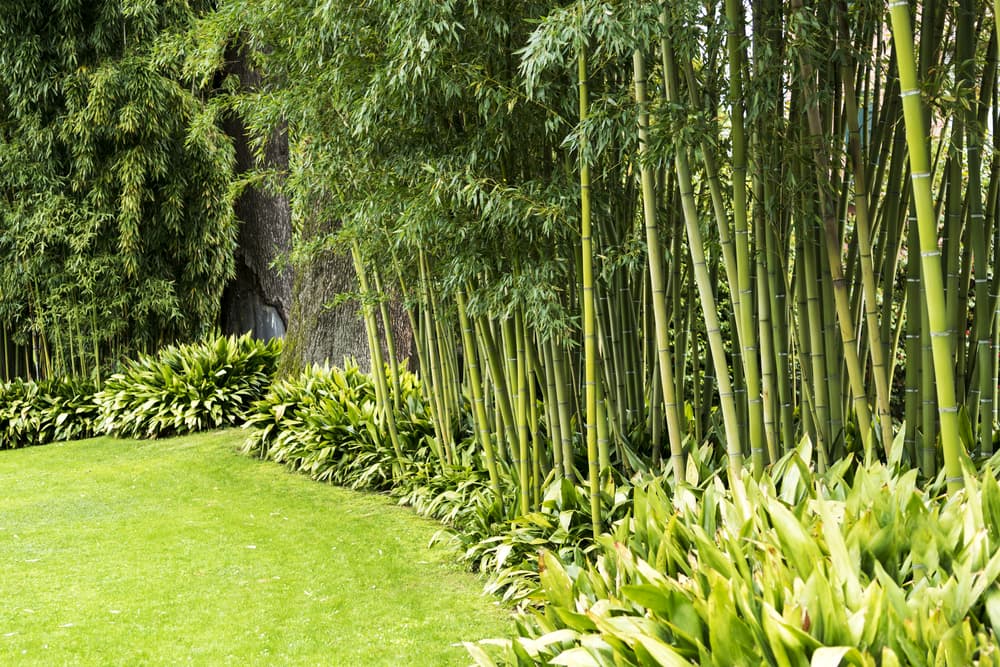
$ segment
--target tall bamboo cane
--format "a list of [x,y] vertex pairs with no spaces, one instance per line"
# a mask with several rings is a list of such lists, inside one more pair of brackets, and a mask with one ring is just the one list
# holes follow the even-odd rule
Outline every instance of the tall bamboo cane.
[[[362,301],[362,309],[368,334],[372,365],[372,374],[381,404],[381,408],[388,428],[392,445],[397,461],[402,462],[404,457],[400,442],[393,408],[390,402],[384,364],[381,347],[377,335],[377,325],[373,306],[370,302],[370,292],[359,246],[355,241],[352,245],[352,255],[359,283],[359,289]],[[385,326],[389,326],[388,321]]]
[[649,121],[645,63],[642,53],[637,49],[633,55],[633,64],[636,98],[639,105],[638,123],[639,143],[639,159],[648,264],[651,283],[657,362],[664,401],[664,414],[667,426],[671,463],[677,481],[684,481],[684,461],[673,370],[673,362],[671,358],[666,301],[666,284],[663,273],[663,261],[656,216],[655,188],[652,170],[646,159],[649,141]]
[[[746,383],[749,426],[747,437],[750,447],[754,474],[758,476],[763,473],[765,436],[763,418],[757,329],[754,325],[754,310],[755,300],[751,283],[751,271],[748,214],[747,166],[747,142],[744,124],[742,70],[745,57],[743,43],[745,36],[742,0],[726,0],[727,40],[731,105],[730,118],[732,147],[734,240],[736,249],[737,279],[733,293],[739,292],[738,317],[740,323],[737,331],[742,352],[743,369]],[[758,285],[756,289],[763,290],[767,285]]]
[[[800,54],[800,68],[802,72],[803,90],[807,100],[807,119],[810,133],[813,137],[820,210],[824,230],[823,241],[832,284],[837,319],[840,329],[844,356],[847,366],[854,409],[866,457],[871,457],[872,450],[871,417],[863,375],[863,369],[858,355],[855,328],[846,285],[841,254],[841,238],[834,207],[826,190],[830,179],[830,161],[825,151],[821,148],[824,126],[816,100],[814,81],[815,72],[810,62]],[[793,13],[802,11],[802,0],[793,0],[791,5]],[[891,439],[884,446],[891,446]]]
[[[583,315],[586,435],[593,537],[597,538],[601,534],[602,519],[600,509],[600,476],[598,442],[597,387],[598,357],[595,312],[591,212],[591,176],[587,144],[585,132],[581,131],[579,152],[580,163],[582,296]],[[581,37],[578,56],[579,121],[582,127],[588,118],[588,90],[585,46]],[[579,5],[581,29],[585,10],[584,0]]]
[[889,4],[893,39],[896,49],[911,170],[911,179],[919,233],[922,275],[930,328],[943,453],[949,492],[957,491],[964,486],[961,460],[965,453],[959,434],[958,407],[955,398],[954,372],[941,265],[941,253],[938,247],[938,237],[931,190],[930,162],[914,54],[914,47],[908,0],[894,0]]
[[[675,162],[682,201],[682,206],[694,272],[718,383],[719,394],[723,415],[730,482],[734,491],[742,502],[743,451],[737,417],[737,412],[716,303],[707,266],[694,195],[686,146],[676,146]],[[677,74],[672,49],[665,43],[664,61],[667,65],[665,76],[668,101],[678,103]]]
[[[885,359],[885,348],[883,340],[877,298],[874,267],[871,253],[872,249],[871,227],[869,217],[870,209],[866,170],[861,151],[861,131],[858,120],[858,107],[851,77],[852,66],[846,59],[841,68],[846,116],[849,132],[849,150],[854,169],[854,181],[856,228],[866,318],[869,338],[868,345],[875,388],[882,443],[886,454],[890,450],[893,438],[892,420],[890,411],[889,380]],[[846,4],[841,0],[838,4],[841,31],[847,38]]]
[[469,374],[469,384],[472,396],[472,402],[475,430],[483,449],[492,490],[498,499],[502,497],[492,437],[486,414],[482,380],[479,363],[479,356],[477,347],[475,343],[472,325],[467,314],[465,298],[462,290],[457,290],[456,295],[456,300],[462,333],[466,367]]

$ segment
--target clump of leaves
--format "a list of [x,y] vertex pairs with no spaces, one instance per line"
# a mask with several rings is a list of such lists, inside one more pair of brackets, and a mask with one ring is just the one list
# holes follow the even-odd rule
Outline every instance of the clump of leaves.
[[88,380],[66,378],[42,381],[38,383],[21,380],[0,384],[0,449],[10,449],[89,437],[93,434],[97,415],[97,406],[93,400],[95,386]]
[[[745,482],[744,494],[735,494],[717,478],[701,488],[671,488],[660,478],[636,486],[630,518],[599,539],[595,550],[583,564],[548,550],[539,557],[541,608],[520,619],[517,639],[498,641],[505,664],[758,665],[1000,665],[997,631],[1000,626],[1000,487],[992,470],[967,474],[965,490],[948,496],[932,495],[916,486],[916,473],[878,464],[861,467],[850,477],[853,461],[845,460],[818,476],[807,467],[808,452],[795,452],[779,463],[770,477]],[[481,645],[468,645],[479,666],[497,664]]]
[[353,488],[388,490],[405,466],[418,466],[431,460],[433,427],[415,375],[403,370],[400,385],[401,409],[396,416],[396,424],[406,461],[398,461],[389,438],[383,415],[377,409],[375,385],[371,377],[361,372],[355,364],[348,362],[345,368],[310,367],[297,377],[277,381],[264,398],[256,403],[246,425],[250,432],[243,449],[245,453],[282,463],[315,479]]
[[164,347],[156,356],[144,355],[127,363],[124,369],[110,377],[95,399],[99,407],[99,431],[125,437],[152,438],[242,424],[250,407],[266,393],[276,370],[281,341],[262,342],[245,335],[239,338],[218,336],[196,344]]
[[[461,557],[469,566],[487,577],[486,590],[508,601],[525,603],[538,587],[538,560],[541,552],[554,551],[563,562],[583,565],[596,546],[592,537],[592,516],[588,489],[565,478],[553,480],[546,488],[539,510],[520,516],[506,517],[501,521],[481,521],[457,534],[456,538],[462,549]],[[609,480],[601,488],[601,515],[612,521],[619,521],[625,517],[631,505],[631,485],[617,486]],[[479,508],[481,513],[494,512],[494,507],[484,504]],[[505,507],[515,507],[512,489],[511,500]]]

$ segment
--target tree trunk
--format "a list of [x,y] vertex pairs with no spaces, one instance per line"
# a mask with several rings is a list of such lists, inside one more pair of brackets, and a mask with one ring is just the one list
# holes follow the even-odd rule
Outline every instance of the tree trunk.
[[[288,325],[292,293],[292,276],[290,268],[274,269],[274,262],[287,255],[291,245],[291,215],[286,195],[255,186],[246,189],[235,204],[235,213],[241,223],[236,254],[236,276],[224,289],[221,312],[222,333],[238,335],[250,331],[256,338],[265,340],[284,336]],[[236,154],[236,167],[238,176],[257,169],[287,171],[289,154],[287,133],[283,127],[274,131],[268,139],[261,157],[254,156],[251,138],[243,121],[234,115],[224,120],[223,129],[233,138]],[[228,58],[228,73],[238,76],[243,89],[252,90],[260,85],[261,76],[249,68],[244,52],[241,50]]]
[[[365,326],[356,300],[337,301],[339,296],[357,292],[356,275],[350,254],[324,249],[295,265],[294,272],[287,262],[282,270],[273,269],[274,262],[287,257],[292,246],[291,207],[286,195],[255,186],[247,188],[236,202],[235,213],[241,222],[236,259],[236,276],[224,290],[220,326],[224,334],[241,334],[249,331],[258,338],[286,337],[282,359],[282,374],[292,374],[311,364],[343,365],[345,357],[354,359],[363,371],[371,370],[370,354]],[[289,138],[285,127],[277,128],[268,138],[262,154],[254,155],[254,140],[242,119],[234,115],[224,120],[223,128],[234,141],[238,176],[258,169],[286,173],[289,165]],[[226,73],[237,76],[243,89],[251,92],[261,86],[262,76],[248,65],[246,54],[242,49],[232,49],[228,55]],[[414,341],[404,311],[397,299],[388,304],[398,354],[408,358]],[[301,240],[304,244],[336,231],[336,225],[319,221],[315,212],[299,211],[303,219]]]
[[[370,350],[360,305],[355,298],[343,299],[344,294],[357,294],[357,278],[350,253],[324,248],[296,266],[289,327],[282,356],[281,372],[286,375],[296,373],[308,365],[328,363],[342,367],[345,357],[354,359],[361,370],[367,372],[371,370]],[[391,299],[388,306],[397,354],[404,358],[413,358],[413,335],[403,307],[398,299]],[[335,232],[337,228],[331,223],[311,221],[304,223],[301,242],[307,245],[310,241]],[[380,320],[380,329],[383,354],[387,355],[383,326]]]
[[[335,306],[331,305],[338,295],[356,291],[356,276],[350,255],[324,249],[296,267],[290,325],[282,358],[282,373],[294,373],[308,365],[328,362],[332,365],[341,366],[345,357],[355,358],[362,369],[370,368],[366,329],[356,300],[346,301]],[[326,233],[327,229],[316,229],[310,236]]]

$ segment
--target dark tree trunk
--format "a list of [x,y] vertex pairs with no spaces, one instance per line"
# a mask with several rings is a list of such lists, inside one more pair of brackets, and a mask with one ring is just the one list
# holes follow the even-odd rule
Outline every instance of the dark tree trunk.
[[[337,298],[357,291],[357,281],[350,252],[340,253],[325,249],[294,266],[294,280],[292,267],[277,271],[272,267],[273,261],[287,256],[292,245],[292,227],[289,200],[285,195],[254,187],[247,189],[236,203],[235,212],[241,222],[236,259],[236,276],[224,291],[221,320],[223,333],[238,334],[250,331],[258,338],[285,337],[285,344],[282,356],[282,373],[288,375],[312,364],[342,365],[345,357],[355,359],[362,370],[370,370],[370,354],[365,326],[356,300]],[[283,127],[269,136],[262,155],[255,157],[253,140],[240,118],[230,117],[223,122],[224,129],[234,140],[238,175],[261,168],[286,174],[289,163],[289,138]],[[401,305],[395,300],[389,307],[398,356],[411,357],[413,336]],[[249,68],[243,51],[231,50],[227,74],[238,76],[244,90],[254,90],[261,85],[261,75]],[[296,211],[302,217],[301,236],[296,242],[309,243],[334,232],[335,226],[320,221],[310,212]]]
[[[291,246],[291,216],[287,196],[255,186],[247,188],[236,202],[235,213],[241,223],[236,254],[236,275],[223,292],[221,312],[221,329],[224,334],[240,334],[250,331],[257,338],[265,340],[284,336],[288,326],[291,303],[292,276],[285,260]],[[224,129],[234,140],[237,174],[243,174],[258,168],[286,172],[288,165],[288,138],[284,128],[278,128],[269,138],[260,157],[254,155],[252,141],[241,118],[231,116],[223,121]],[[261,79],[260,75],[248,68],[246,59],[241,52],[230,55],[227,72],[238,76],[244,89],[251,90],[259,86]],[[281,261],[286,268],[274,269],[275,260]]]
[[[367,372],[371,370],[370,350],[365,326],[358,301],[344,296],[357,293],[357,279],[350,253],[323,249],[300,265],[296,265],[290,325],[282,355],[282,374],[294,373],[309,365],[329,363],[334,366],[342,366],[345,358],[354,359],[361,370]],[[404,310],[397,299],[388,304],[397,357],[412,358],[413,336]],[[334,226],[325,223],[314,222],[304,225],[302,241],[307,242],[335,232]],[[380,331],[383,350],[386,354],[384,334]]]

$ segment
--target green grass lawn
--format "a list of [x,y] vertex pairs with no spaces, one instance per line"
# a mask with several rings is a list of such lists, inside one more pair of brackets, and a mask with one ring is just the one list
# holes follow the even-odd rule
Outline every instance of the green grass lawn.
[[453,565],[446,550],[426,548],[438,526],[383,497],[325,486],[234,453],[244,434],[236,430],[158,441],[90,440],[0,453],[0,665],[164,665],[465,665],[472,661],[456,642],[506,634],[511,625],[509,614],[483,593],[477,579]]

